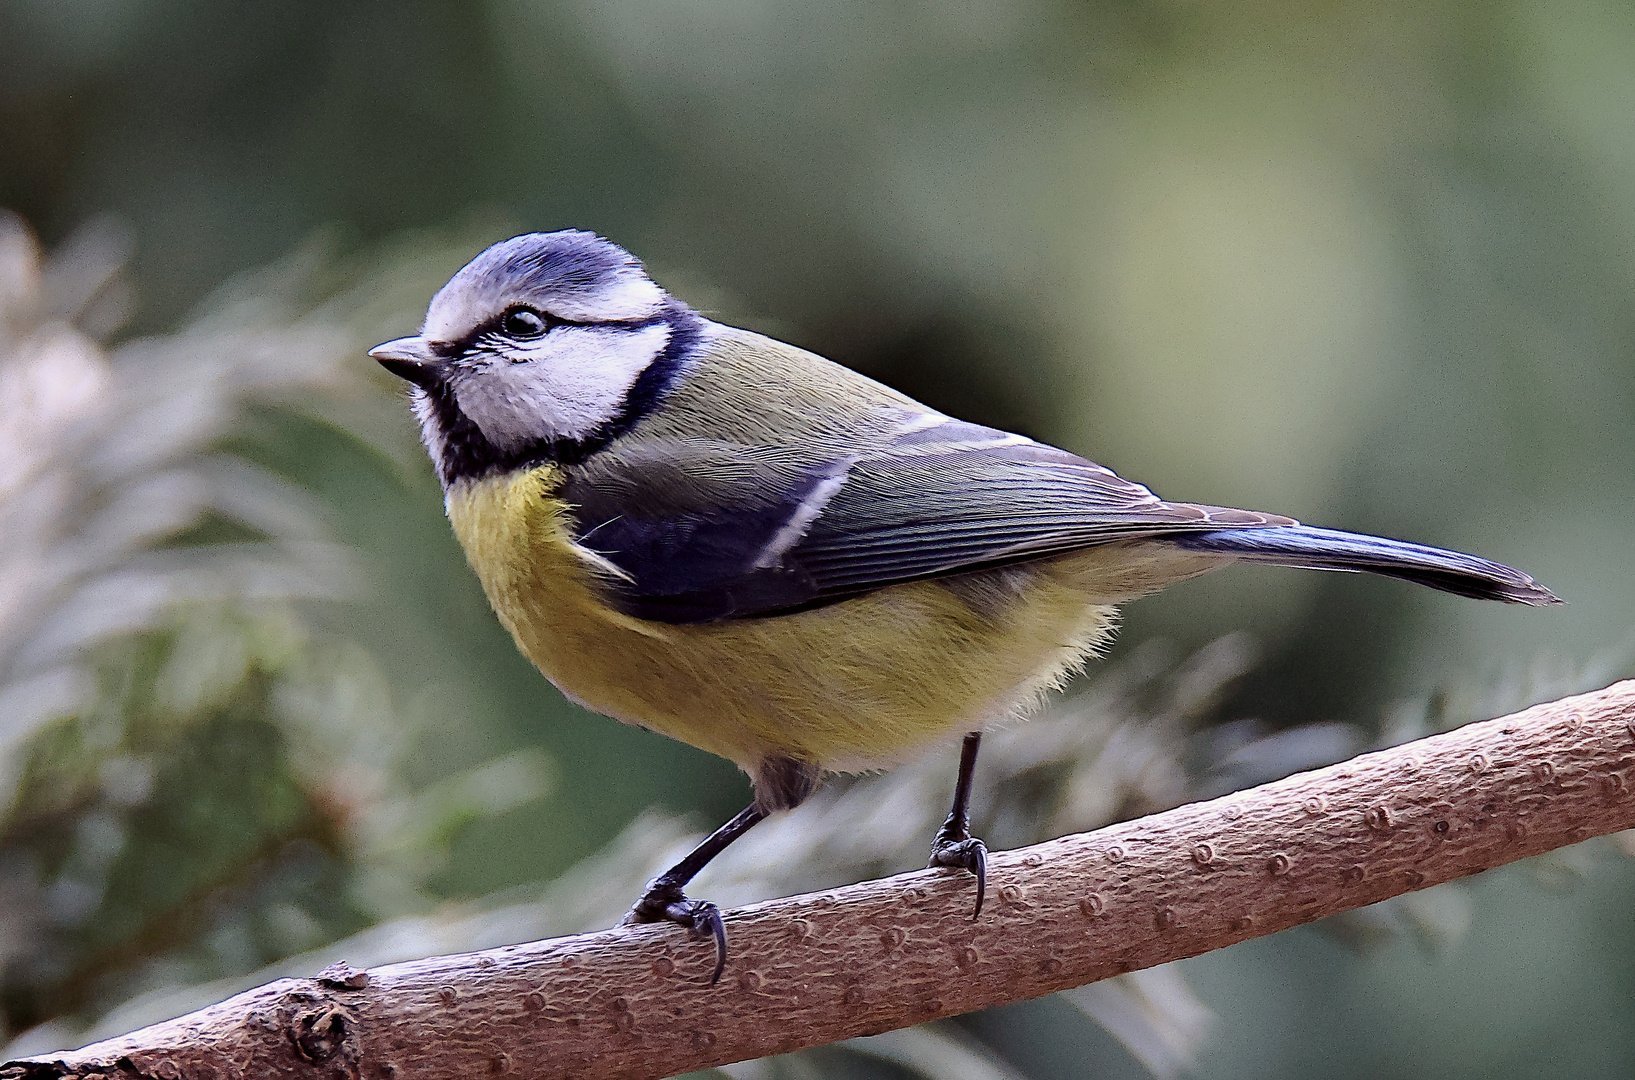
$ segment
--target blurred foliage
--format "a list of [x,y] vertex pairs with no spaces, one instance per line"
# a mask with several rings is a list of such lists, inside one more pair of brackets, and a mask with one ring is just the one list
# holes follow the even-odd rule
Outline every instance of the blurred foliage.
[[[98,714],[67,717],[41,733],[30,756],[0,846],[12,873],[8,917],[27,934],[7,956],[6,1015],[12,1029],[104,1003],[130,991],[131,968],[187,964],[186,951],[215,951],[222,956],[190,965],[208,972],[275,959],[320,937],[361,927],[368,915],[347,897],[341,822],[304,789],[290,762],[282,732],[268,720],[272,674],[260,658],[225,698],[185,712],[154,700],[151,689],[176,650],[175,635],[149,634],[100,665],[107,684],[97,696]],[[109,732],[109,712],[123,721],[123,732]],[[199,926],[213,924],[213,941],[200,941]]]
[[[8,465],[0,506],[6,603],[0,609],[0,769],[7,808],[0,820],[0,1009],[9,1032],[73,1013],[92,1015],[149,988],[237,973],[435,901],[426,889],[462,828],[541,795],[550,775],[538,751],[521,750],[417,780],[404,766],[416,744],[415,722],[395,709],[385,676],[364,646],[325,627],[317,602],[342,603],[360,591],[354,556],[329,538],[325,508],[281,475],[221,448],[259,405],[350,418],[350,430],[367,433],[378,395],[341,365],[357,348],[342,319],[295,300],[313,282],[310,257],[226,289],[179,333],[104,350],[91,334],[117,327],[123,242],[116,230],[96,224],[44,261],[17,219],[0,216],[0,451]],[[341,297],[339,310],[355,316],[358,297]]]
[[[1614,0],[1206,5],[1192,0],[902,0],[351,1],[257,6],[196,0],[0,0],[0,199],[42,232],[50,260],[10,218],[0,228],[0,794],[0,1010],[33,1048],[130,1025],[272,971],[429,953],[607,923],[689,831],[738,809],[748,788],[724,763],[576,710],[547,689],[494,622],[441,518],[438,492],[398,401],[361,350],[413,327],[433,290],[481,245],[524,228],[593,227],[645,257],[659,280],[701,309],[835,356],[952,412],[1065,444],[1177,498],[1241,505],[1481,552],[1528,569],[1572,602],[1559,612],[1509,611],[1358,577],[1234,569],[1131,606],[1110,663],[1046,720],[996,737],[979,771],[989,839],[1005,845],[1220,791],[1628,673],[1635,581],[1627,569],[1635,483],[1635,9]],[[1628,1076],[1635,1068],[1630,865],[1571,853],[1189,963],[1171,972],[841,1048],[734,1070],[744,1075],[1137,1075],[1183,1068],[1208,1076]],[[701,886],[728,901],[919,865],[953,754],[895,774],[836,785],[800,815],[763,826]],[[1185,671],[1199,672],[1200,705],[1180,707]],[[1248,665],[1238,630],[1255,633],[1263,659]]]

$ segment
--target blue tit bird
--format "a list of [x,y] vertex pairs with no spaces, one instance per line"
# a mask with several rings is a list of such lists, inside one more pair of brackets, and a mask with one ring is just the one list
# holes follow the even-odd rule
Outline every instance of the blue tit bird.
[[1237,561],[1382,574],[1468,597],[1538,606],[1561,602],[1525,573],[1478,557],[1389,539],[1310,527],[1275,514],[1168,501],[1088,460],[1023,436],[960,421],[804,349],[706,319],[654,283],[634,256],[592,233],[573,230],[517,236],[482,251],[434,296],[419,334],[382,344],[370,353],[403,380],[445,494],[446,513],[496,613],[523,653],[569,698],[607,716],[665,734],[733,761],[753,779],[754,801],[648,886],[626,922],[668,921],[716,938],[716,979],[727,957],[723,923],[715,904],[687,898],[683,887],[715,855],[768,814],[801,804],[825,773],[883,769],[964,733],[952,811],[934,839],[930,864],[973,872],[981,912],[987,849],[969,830],[968,795],[982,730],[1026,713],[1108,642],[1117,604]]

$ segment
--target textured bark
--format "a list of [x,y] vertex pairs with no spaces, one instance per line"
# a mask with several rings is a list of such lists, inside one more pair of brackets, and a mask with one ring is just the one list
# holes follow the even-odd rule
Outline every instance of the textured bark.
[[212,1080],[270,1077],[448,1078],[500,1073],[532,1077],[657,1077],[867,1034],[1040,995],[1207,951],[1635,825],[1635,680],[1209,801],[992,857],[988,908],[972,923],[973,882],[964,872],[924,871],[751,906],[727,915],[732,959],[719,986],[708,985],[714,946],[668,926],[644,926],[354,971],[339,965],[310,980],[280,980],[187,1016],[76,1051],[8,1063],[7,1077],[126,1076]]

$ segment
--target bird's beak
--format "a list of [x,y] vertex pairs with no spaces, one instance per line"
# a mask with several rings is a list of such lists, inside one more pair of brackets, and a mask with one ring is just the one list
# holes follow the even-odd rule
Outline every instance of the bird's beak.
[[425,385],[431,378],[439,362],[426,340],[419,336],[411,336],[390,341],[377,346],[368,352],[389,372],[416,385]]

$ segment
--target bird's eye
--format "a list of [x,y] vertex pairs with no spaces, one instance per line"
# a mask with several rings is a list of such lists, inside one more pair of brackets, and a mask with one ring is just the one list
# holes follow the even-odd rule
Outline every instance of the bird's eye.
[[538,311],[525,307],[515,307],[506,311],[501,320],[501,329],[505,335],[514,339],[525,339],[537,337],[545,333],[548,328],[546,320]]

